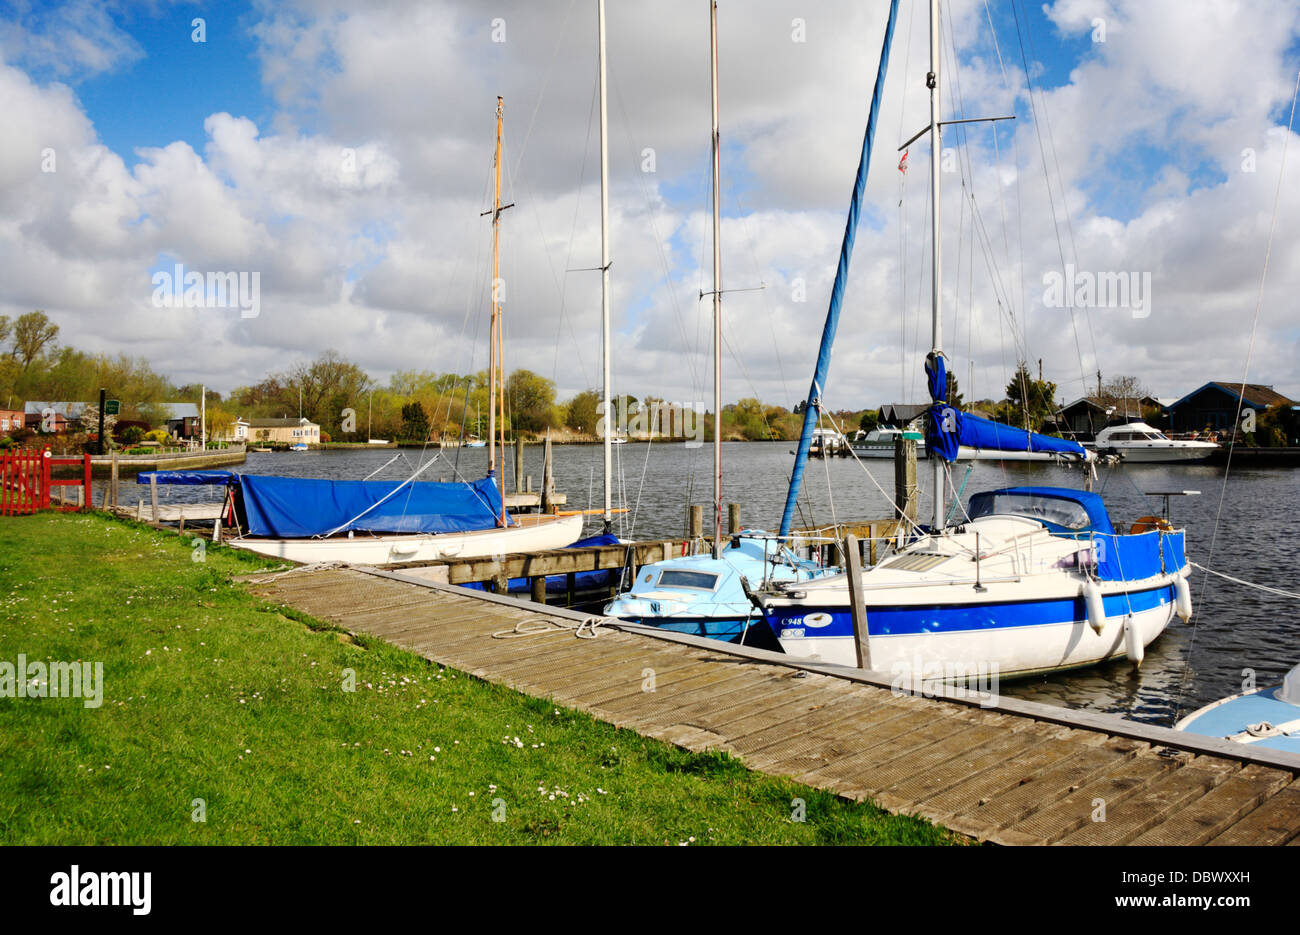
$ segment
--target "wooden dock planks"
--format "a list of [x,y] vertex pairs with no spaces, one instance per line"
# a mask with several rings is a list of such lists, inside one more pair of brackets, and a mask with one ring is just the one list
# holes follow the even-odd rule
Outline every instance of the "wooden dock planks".
[[[1084,712],[1040,716],[900,693],[864,679],[818,671],[761,651],[604,628],[596,639],[575,639],[578,617],[551,608],[369,570],[344,568],[249,578],[253,592],[358,633],[372,635],[470,674],[592,714],[608,722],[694,750],[726,749],[754,768],[860,799],[871,799],[892,812],[918,815],[980,840],[1009,844],[1280,844],[1300,842],[1300,769],[1259,764],[1224,754],[1179,750],[1136,737],[1130,728],[1107,730],[1104,718]],[[515,630],[542,627],[558,631],[517,636]]]

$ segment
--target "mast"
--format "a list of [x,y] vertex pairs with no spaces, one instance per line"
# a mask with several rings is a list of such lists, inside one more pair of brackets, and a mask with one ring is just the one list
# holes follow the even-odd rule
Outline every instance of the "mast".
[[[490,412],[489,417],[489,454],[488,477],[494,477],[496,468],[496,448],[498,385],[504,382],[503,375],[499,372],[500,324],[499,227],[501,209],[501,158],[503,115],[503,98],[498,95],[496,114],[496,144],[494,160],[495,189],[492,216],[493,242],[493,275],[491,289],[491,305],[489,387]],[[505,526],[504,488],[498,479],[498,486],[502,488],[502,515],[498,520],[498,525]],[[504,411],[502,407],[502,422],[504,422]]]
[[[942,352],[940,211],[940,160],[941,132],[939,122],[940,103],[939,86],[940,51],[939,24],[939,0],[930,0],[930,71],[926,78],[930,94],[931,187],[932,223],[932,352],[937,358]],[[943,529],[945,520],[944,461],[932,453],[934,493],[933,498],[933,531],[937,533]]]
[[721,311],[720,193],[720,149],[718,85],[717,26],[717,0],[711,0],[710,35],[711,53],[712,123],[711,138],[712,154],[713,260],[713,272],[714,428],[713,462],[714,530],[712,553],[714,559],[720,558],[722,533],[722,470],[721,447],[721,346],[722,342]]
[[608,228],[608,164],[605,33],[605,0],[598,0],[598,57],[600,122],[601,224],[602,320],[602,388],[603,460],[603,531],[608,534],[612,525],[612,471],[611,467],[612,455],[611,383],[610,312],[609,304],[610,264]]
[[831,354],[848,277],[851,258],[866,185],[891,45],[897,18],[898,0],[891,0],[886,28],[857,172],[852,193],[840,255],[816,364],[807,399],[802,429],[780,528],[780,536],[786,536],[790,533],[811,443],[821,407],[821,398],[828,379]]

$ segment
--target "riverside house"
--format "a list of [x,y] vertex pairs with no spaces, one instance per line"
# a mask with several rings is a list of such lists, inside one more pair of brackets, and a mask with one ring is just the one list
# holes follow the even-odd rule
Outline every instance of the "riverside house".
[[278,419],[254,418],[248,420],[248,434],[253,444],[286,444],[291,445],[301,443],[311,445],[320,443],[320,426],[305,418],[282,418]]

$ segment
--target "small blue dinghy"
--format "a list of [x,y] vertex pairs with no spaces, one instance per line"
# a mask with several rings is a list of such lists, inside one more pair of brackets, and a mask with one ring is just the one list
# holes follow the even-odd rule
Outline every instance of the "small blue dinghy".
[[1199,709],[1178,722],[1174,729],[1197,734],[1296,754],[1300,754],[1300,664],[1289,671],[1280,685],[1230,696]]

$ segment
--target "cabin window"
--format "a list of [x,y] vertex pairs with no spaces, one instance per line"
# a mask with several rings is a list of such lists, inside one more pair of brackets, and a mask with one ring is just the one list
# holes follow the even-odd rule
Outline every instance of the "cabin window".
[[657,583],[659,587],[679,588],[712,591],[717,582],[718,575],[701,572],[674,570],[666,570],[661,572]]
[[1025,494],[980,495],[972,499],[970,515],[972,520],[982,516],[999,515],[1015,515],[1043,521],[1071,530],[1083,530],[1090,527],[1091,521],[1086,509],[1080,504],[1069,500]]

